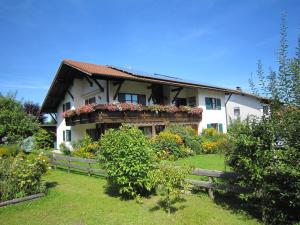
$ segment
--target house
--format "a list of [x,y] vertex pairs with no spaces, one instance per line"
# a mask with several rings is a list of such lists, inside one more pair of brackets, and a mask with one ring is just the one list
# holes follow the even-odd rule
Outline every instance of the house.
[[[226,132],[227,128],[226,103],[235,108],[232,96],[233,94],[240,95],[240,91],[201,83],[197,83],[165,75],[147,73],[136,71],[130,69],[111,66],[106,66],[70,60],[63,60],[49,89],[41,109],[43,113],[47,113],[57,120],[57,146],[64,142],[65,144],[70,146],[72,142],[82,138],[86,132],[94,139],[98,139],[106,129],[118,127],[123,123],[129,123],[139,127],[146,135],[154,135],[164,129],[167,124],[175,123],[180,124],[190,125],[199,133],[205,128],[212,127],[222,132]],[[228,100],[229,94],[232,97]]]
[[244,92],[239,86],[235,89],[240,92],[238,93],[231,93],[227,95],[226,96],[226,106],[227,124],[229,124],[234,121],[238,119],[243,120],[251,116],[260,117],[264,114],[268,113],[269,108],[268,105],[268,99],[263,97],[258,96],[250,93]]

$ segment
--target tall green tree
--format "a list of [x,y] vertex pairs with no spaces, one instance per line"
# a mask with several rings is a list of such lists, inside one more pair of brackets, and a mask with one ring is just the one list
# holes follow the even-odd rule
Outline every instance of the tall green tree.
[[16,94],[9,93],[6,95],[2,95],[0,92],[0,143],[16,143],[31,135],[38,130],[39,126],[36,117],[28,115],[25,111],[21,102],[16,100]]

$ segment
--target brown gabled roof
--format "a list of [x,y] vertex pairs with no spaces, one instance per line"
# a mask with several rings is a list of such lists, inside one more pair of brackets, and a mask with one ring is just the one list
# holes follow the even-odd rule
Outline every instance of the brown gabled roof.
[[115,67],[96,64],[75,61],[67,59],[63,60],[51,85],[49,89],[46,97],[41,108],[42,112],[47,112],[51,113],[56,112],[58,106],[60,102],[64,97],[69,87],[72,83],[74,78],[81,78],[85,76],[88,76],[92,78],[109,79],[123,79],[146,82],[163,84],[173,86],[178,86],[194,88],[201,88],[211,90],[221,91],[227,93],[232,93],[241,94],[241,92],[236,90],[224,88],[202,83],[197,83],[183,80],[166,76],[148,76],[144,74],[140,74],[132,72]]
[[67,59],[62,61],[64,62],[63,63],[68,65],[81,71],[86,73],[90,75],[94,74],[105,75],[114,76],[119,78],[121,77],[127,78],[131,78],[135,77],[131,75],[111,68],[110,67],[98,64],[87,63],[85,62],[80,62]]

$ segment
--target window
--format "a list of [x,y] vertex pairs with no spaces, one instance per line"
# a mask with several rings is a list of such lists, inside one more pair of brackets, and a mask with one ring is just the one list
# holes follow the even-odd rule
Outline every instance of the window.
[[153,136],[152,135],[152,127],[150,126],[142,126],[144,127],[139,127],[139,128],[144,134],[145,135],[149,137]]
[[222,133],[223,131],[223,124],[221,123],[209,123],[211,124],[207,124],[207,128],[213,128],[217,130],[217,131]]
[[63,105],[63,112],[67,111],[67,110],[71,109],[71,103],[69,102],[65,103]]
[[91,138],[94,142],[95,141],[99,140],[100,134],[99,136],[99,131],[96,129],[87,129],[86,132]]
[[121,102],[135,103],[143,105],[146,105],[146,95],[137,94],[127,93],[119,93],[118,96],[118,101]]
[[264,115],[268,115],[269,113],[269,109],[268,105],[263,105],[263,113]]
[[85,105],[96,103],[96,97],[92,97],[90,98],[85,100]]
[[214,109],[221,110],[221,99],[217,98],[213,98],[207,97],[205,99],[206,109]]
[[235,107],[234,110],[234,116],[236,117],[240,117],[240,108],[239,107]]
[[196,98],[194,95],[193,97],[189,97],[188,100],[188,105],[192,107],[195,107],[196,105]]
[[187,105],[187,99],[185,98],[176,98],[175,100],[175,104],[177,107],[182,105],[185,106]]
[[71,140],[71,130],[64,130],[63,133],[63,141],[70,142]]

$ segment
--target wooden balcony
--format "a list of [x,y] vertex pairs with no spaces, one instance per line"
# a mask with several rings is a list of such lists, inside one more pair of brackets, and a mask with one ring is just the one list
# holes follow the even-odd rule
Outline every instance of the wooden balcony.
[[173,113],[167,112],[154,112],[149,110],[137,111],[109,111],[105,109],[98,105],[94,112],[71,116],[66,118],[66,126],[72,126],[80,124],[95,123],[99,124],[116,123],[121,123],[140,124],[140,123],[159,124],[178,123],[185,124],[199,124],[202,118],[202,114],[190,114],[186,112],[177,112]]

